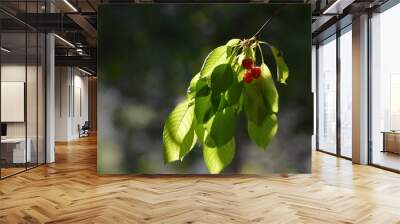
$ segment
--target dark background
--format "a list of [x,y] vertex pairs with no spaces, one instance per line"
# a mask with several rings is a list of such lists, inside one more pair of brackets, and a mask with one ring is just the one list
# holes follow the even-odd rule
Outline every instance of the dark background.
[[[311,171],[311,142],[313,115],[313,104],[311,90],[311,12],[308,5],[226,4],[139,4],[135,5],[100,5],[98,15],[98,103],[99,124],[98,133],[98,173],[207,173],[200,148],[196,146],[182,163],[163,164],[162,135],[163,126],[168,114],[185,95],[190,80],[200,69],[205,58],[210,51],[233,38],[250,38],[259,28],[276,10],[280,11],[262,32],[259,39],[270,42],[282,51],[290,72],[287,86],[277,84],[280,98],[279,125],[277,136],[264,152],[250,141],[247,135],[247,126],[243,116],[237,129],[236,140],[236,153],[234,161],[225,169],[223,173],[274,173],[278,172],[297,173],[306,173]],[[275,65],[268,49],[264,47],[264,57],[271,71],[275,73]]]

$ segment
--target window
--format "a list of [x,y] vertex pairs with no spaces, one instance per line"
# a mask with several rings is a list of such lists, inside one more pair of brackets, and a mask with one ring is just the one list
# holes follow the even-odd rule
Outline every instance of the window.
[[371,69],[371,96],[370,100],[371,139],[372,143],[371,154],[371,159],[373,164],[393,169],[400,170],[400,105],[399,101],[400,91],[400,64],[398,58],[398,52],[400,52],[400,46],[399,42],[400,36],[400,30],[396,28],[400,19],[400,6],[399,4],[381,13],[374,15],[371,20]]
[[341,32],[340,41],[340,154],[345,157],[352,158],[352,34],[351,25]]
[[[46,56],[45,51],[45,35],[39,31],[8,15],[0,13],[0,16],[3,21],[0,25],[0,45],[1,49],[0,56],[0,88],[1,92],[0,103],[1,120],[0,169],[0,178],[4,178],[37,166],[41,164],[45,163],[45,60]],[[37,1],[33,2],[20,2],[18,5],[24,12],[33,13],[39,12],[41,6],[44,2]],[[4,3],[4,7],[8,4]]]
[[318,109],[318,149],[321,150],[332,153],[336,153],[336,83],[336,78],[337,74],[336,69],[336,36],[334,36],[318,46],[318,57],[317,61],[318,65],[318,88],[317,92],[318,96],[318,101],[317,105]]

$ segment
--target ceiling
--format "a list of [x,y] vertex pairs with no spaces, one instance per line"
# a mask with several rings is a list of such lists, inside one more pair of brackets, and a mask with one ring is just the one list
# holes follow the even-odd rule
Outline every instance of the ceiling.
[[[0,5],[0,18],[2,26],[2,32],[17,32],[28,26],[41,32],[55,32],[60,38],[56,37],[56,58],[59,65],[85,65],[92,70],[96,71],[97,10],[98,5],[105,4],[151,3],[154,1],[148,0],[47,0],[52,9],[46,6],[46,0],[36,0],[32,1],[20,0],[1,0]],[[251,3],[300,3],[311,4],[313,16],[312,30],[314,39],[350,12],[354,13],[365,10],[367,8],[372,8],[385,2],[387,0],[252,0]],[[157,2],[179,2],[179,0],[154,0]],[[250,2],[245,0],[230,0],[233,2]],[[199,0],[191,0],[191,2],[208,2]],[[216,0],[222,2],[227,2],[222,0]]]

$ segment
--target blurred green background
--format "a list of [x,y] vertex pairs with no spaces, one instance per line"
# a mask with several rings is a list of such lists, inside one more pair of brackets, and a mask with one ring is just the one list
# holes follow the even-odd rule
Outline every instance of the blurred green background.
[[[200,69],[205,58],[210,51],[233,38],[250,38],[274,11],[279,9],[280,13],[274,17],[261,34],[260,39],[271,43],[281,50],[290,70],[289,78],[286,86],[277,84],[280,97],[279,128],[277,135],[265,152],[249,141],[247,134],[245,119],[241,119],[236,135],[237,145],[235,159],[222,173],[252,173],[256,174],[275,173],[308,173],[311,169],[311,142],[313,115],[313,103],[311,91],[311,13],[309,5],[225,4],[137,4],[133,5],[100,5],[98,14],[98,172],[102,174],[113,173],[165,174],[178,173],[208,173],[203,161],[201,148],[196,146],[182,163],[163,164],[162,135],[163,126],[168,114],[185,95],[190,80]],[[275,72],[274,61],[268,49],[264,47],[264,56],[270,69]]]

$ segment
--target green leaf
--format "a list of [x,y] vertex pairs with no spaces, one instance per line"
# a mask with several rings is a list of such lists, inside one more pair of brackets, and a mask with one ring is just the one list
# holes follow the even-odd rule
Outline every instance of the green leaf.
[[260,91],[264,101],[267,106],[268,104],[268,110],[274,113],[278,113],[279,101],[279,96],[273,79],[270,71],[266,65],[262,63],[261,68],[261,75],[259,79],[255,80],[258,90]]
[[269,45],[273,56],[275,60],[275,62],[277,66],[277,78],[280,83],[285,84],[286,84],[286,79],[288,78],[289,74],[289,70],[287,65],[284,60],[280,51],[275,47],[271,45]]
[[211,118],[211,117],[214,113],[214,111],[211,99],[211,92],[210,94],[206,96],[196,97],[194,101],[194,111],[196,118],[197,122],[200,124],[202,124]]
[[197,124],[195,127],[195,132],[198,138],[200,143],[204,145],[206,145],[210,147],[216,147],[216,145],[213,139],[210,137],[209,133],[210,132],[205,129],[205,125],[203,124]]
[[197,91],[196,90],[197,83],[200,79],[200,73],[197,73],[192,79],[190,83],[189,87],[187,91],[187,96],[190,98],[188,99],[193,99],[195,96]]
[[185,136],[182,142],[180,152],[179,158],[182,162],[183,159],[193,148],[194,147],[197,140],[197,135],[196,137],[195,130],[196,122],[192,122],[192,125],[190,129],[186,135]]
[[216,144],[218,146],[222,146],[224,145],[234,136],[236,128],[236,116],[234,111],[232,107],[228,107],[221,110],[217,111],[213,117],[206,123],[204,127],[208,133],[209,137],[213,140],[212,142]]
[[258,125],[261,125],[265,118],[270,112],[267,107],[263,99],[263,96],[261,92],[258,87],[257,83],[254,80],[252,83],[244,85],[245,94],[244,103],[244,108],[248,119]]
[[226,44],[226,46],[233,47],[238,46],[240,44],[241,40],[236,38],[229,40]]
[[261,66],[262,73],[260,77],[249,84],[245,84],[245,93],[244,106],[248,119],[254,123],[260,126],[264,120],[267,115],[273,113],[278,113],[278,108],[279,96],[277,91],[275,85],[274,81],[268,68],[264,63]]
[[214,68],[214,69],[211,75],[211,88],[214,94],[219,94],[227,90],[231,85],[234,78],[234,73],[230,64],[221,64]]
[[201,77],[209,77],[216,66],[217,66],[226,62],[227,56],[227,48],[224,44],[224,46],[221,46],[213,50],[206,58],[201,69],[200,74]]
[[233,49],[239,45],[241,41],[240,39],[232,39],[228,41],[226,45],[227,49],[227,54],[229,57],[232,53]]
[[225,95],[225,97],[229,105],[233,105],[237,103],[242,93],[243,86],[243,82],[238,80],[238,78],[234,78],[232,83]]
[[205,144],[203,150],[203,155],[205,163],[210,173],[214,174],[218,174],[219,173],[232,162],[235,152],[235,141],[233,137],[228,143],[220,147],[209,147]]
[[[165,163],[167,163],[181,159],[180,158],[180,153],[182,149],[182,144],[185,139],[186,135],[191,132],[194,115],[194,109],[193,104],[189,104],[189,100],[184,100],[176,106],[174,110],[170,113],[164,126],[163,133],[164,159]],[[186,141],[183,147],[188,147]],[[187,140],[188,141],[190,140],[190,136],[189,136]],[[187,148],[183,149],[187,152]]]
[[211,89],[207,84],[207,82],[205,78],[201,78],[197,83],[196,87],[195,108],[194,110],[197,122],[201,124],[209,118],[210,118],[213,113],[212,112],[213,107],[211,99]]
[[248,133],[251,139],[259,146],[265,149],[274,137],[275,136],[278,129],[278,123],[276,114],[271,114],[267,116],[266,117],[261,126],[257,125],[254,123],[250,121],[248,121]]
[[195,97],[202,97],[210,95],[211,91],[211,89],[208,85],[207,83],[207,79],[203,78],[200,78],[196,83],[195,91],[196,93]]
[[199,123],[196,123],[195,130],[194,128],[195,132],[195,133],[198,139],[201,144],[204,144],[205,140],[205,137],[203,124]]
[[242,93],[239,98],[238,103],[233,107],[236,108],[237,113],[241,113],[243,111],[245,95],[246,95],[242,89]]

